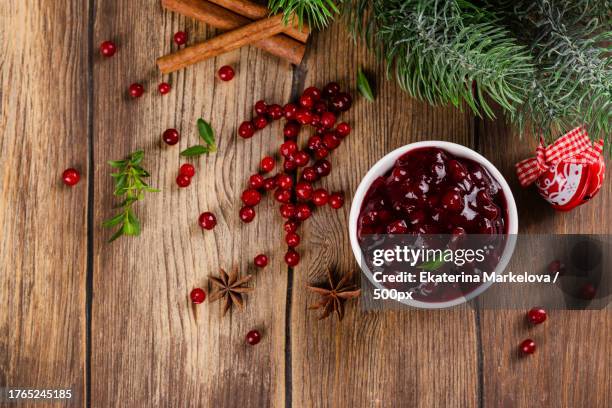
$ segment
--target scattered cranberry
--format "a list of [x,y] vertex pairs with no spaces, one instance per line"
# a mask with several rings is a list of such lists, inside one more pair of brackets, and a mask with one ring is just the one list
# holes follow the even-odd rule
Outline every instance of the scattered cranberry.
[[295,218],[299,221],[304,221],[309,218],[312,214],[312,211],[308,204],[304,203],[301,203],[296,206],[295,214]]
[[298,253],[294,250],[293,249],[289,249],[286,253],[284,258],[287,265],[291,267],[295,266],[299,263],[300,257]]
[[317,161],[314,165],[314,169],[319,177],[325,177],[330,174],[331,170],[331,164],[328,160],[322,159]]
[[268,120],[265,115],[260,115],[253,119],[253,125],[254,125],[256,129],[261,129],[265,128],[268,124]]
[[295,188],[296,195],[299,199],[304,200],[309,200],[312,196],[314,190],[311,184],[308,182],[303,181],[298,183]]
[[259,331],[255,330],[252,330],[247,333],[246,340],[246,342],[250,345],[255,345],[259,343],[261,339],[261,335]]
[[144,92],[144,88],[141,84],[137,83],[134,83],[129,86],[129,93],[132,98],[138,98],[142,96]]
[[267,105],[264,100],[260,100],[256,102],[254,106],[254,109],[257,115],[265,115],[267,112]]
[[322,98],[321,97],[321,90],[316,87],[313,86],[306,88],[303,93],[303,95],[305,95],[310,96],[313,100],[317,101]]
[[100,52],[103,56],[107,57],[111,57],[115,54],[116,50],[116,46],[114,42],[113,42],[109,40],[102,42],[100,45]]
[[321,137],[314,135],[316,136],[311,136],[308,140],[307,144],[307,148],[312,151],[316,151],[318,149],[322,147],[322,141]]
[[294,119],[297,112],[297,107],[295,104],[289,103],[283,107],[284,117],[288,120]]
[[286,233],[296,232],[298,227],[299,227],[299,222],[292,220],[287,220],[284,224],[284,229]]
[[336,132],[331,131],[333,132],[326,132],[324,136],[323,137],[323,143],[326,148],[330,150],[333,150],[339,146],[341,142],[341,139],[337,136]]
[[283,163],[283,169],[286,173],[290,173],[296,170],[297,168],[298,167],[296,162],[290,158],[287,158]]
[[199,288],[195,288],[191,291],[190,296],[190,298],[193,304],[199,304],[203,303],[206,297],[206,294],[203,289]]
[[266,156],[261,160],[260,167],[263,172],[269,172],[273,170],[275,165],[275,161],[272,157]]
[[276,177],[271,177],[266,179],[265,178],[263,186],[265,190],[270,191],[276,187],[277,185]]
[[310,116],[310,120],[309,124],[315,128],[320,127],[321,123],[321,119],[320,116],[314,114]]
[[326,128],[332,128],[335,123],[336,119],[336,116],[331,112],[324,112],[321,116],[320,122],[323,127]]
[[555,274],[563,269],[563,264],[558,260],[553,260],[548,266],[548,271],[551,275]]
[[255,127],[251,121],[243,121],[239,127],[238,132],[239,136],[243,138],[249,138],[253,136],[255,131]]
[[160,94],[164,95],[170,92],[171,88],[170,84],[166,83],[167,82],[163,82],[158,85],[158,90]]
[[179,175],[183,175],[192,178],[195,174],[195,167],[188,163],[184,163],[179,169]]
[[525,339],[520,345],[520,349],[523,354],[532,354],[535,352],[536,348],[536,343],[531,339]]
[[341,208],[344,204],[344,198],[342,194],[340,193],[334,193],[329,196],[329,204],[333,209],[337,209]]
[[283,108],[279,105],[277,104],[273,104],[268,107],[267,112],[271,119],[273,120],[277,120],[283,117],[284,113]]
[[284,136],[287,138],[292,139],[296,139],[299,134],[300,130],[300,126],[298,123],[292,122],[288,122],[284,125],[283,132]]
[[289,203],[291,200],[291,191],[287,189],[278,188],[275,192],[274,196],[277,201],[281,203]]
[[313,192],[312,199],[313,203],[317,206],[323,206],[327,204],[329,199],[329,194],[325,189],[319,188]]
[[285,240],[288,246],[293,248],[294,247],[298,246],[300,242],[300,238],[299,235],[293,232],[290,232],[286,235]]
[[242,194],[241,198],[244,204],[252,207],[258,205],[261,200],[261,195],[258,190],[252,189],[246,189]]
[[328,156],[329,154],[329,150],[325,147],[321,147],[317,149],[315,153],[315,157],[318,159],[322,159]]
[[177,144],[180,138],[180,134],[179,133],[176,129],[171,128],[166,130],[165,130],[162,137],[164,142],[169,145],[173,145]]
[[597,290],[595,286],[591,283],[586,283],[580,288],[579,293],[579,298],[583,299],[584,300],[591,300],[595,298],[597,293]]
[[180,46],[186,44],[186,43],[188,39],[188,35],[186,32],[182,31],[179,31],[175,33],[173,37],[175,43]]
[[535,325],[543,323],[547,318],[547,314],[545,310],[542,308],[537,307],[530,309],[527,314],[527,319],[528,317],[529,322]]
[[268,257],[264,254],[258,254],[254,259],[254,264],[258,267],[262,268],[268,265]]
[[336,131],[339,137],[343,138],[349,135],[351,131],[351,127],[346,122],[342,122],[336,127]]
[[294,217],[295,215],[296,210],[295,205],[287,203],[285,203],[280,206],[279,210],[282,217],[288,219]]
[[293,185],[293,181],[292,177],[286,174],[280,174],[277,178],[277,183],[280,188],[285,189],[290,189]]
[[68,168],[63,172],[62,177],[63,182],[68,186],[72,186],[76,185],[79,181],[80,179],[80,175],[78,171],[76,169],[72,168]]
[[343,112],[349,109],[352,105],[352,97],[347,93],[341,93],[331,98],[331,106],[333,111],[339,112]]
[[244,222],[247,223],[251,222],[254,219],[255,215],[255,211],[253,207],[245,206],[240,209],[239,214],[240,219]]
[[184,188],[190,185],[191,181],[191,178],[187,176],[183,175],[179,175],[178,177],[177,175],[176,181],[177,185],[181,188]]
[[303,125],[308,125],[311,123],[313,115],[310,111],[303,109],[298,109],[298,110],[295,117],[297,121],[298,122]]
[[302,177],[305,181],[312,182],[316,181],[319,177],[316,171],[313,167],[305,167],[302,173]]
[[264,181],[264,177],[259,174],[255,174],[250,176],[249,181],[249,186],[254,189],[259,189],[263,187]]
[[235,75],[235,71],[232,67],[228,65],[223,65],[218,71],[218,75],[221,80],[225,81],[229,81],[233,79]]
[[322,92],[325,97],[330,98],[337,95],[340,91],[340,86],[338,83],[334,82],[330,82],[324,87]]
[[211,230],[216,226],[217,222],[216,218],[214,214],[210,212],[205,212],[199,215],[198,222],[202,229]]
[[281,155],[286,158],[289,157],[298,150],[298,146],[296,142],[292,140],[289,140],[281,145],[280,150]]
[[304,151],[297,151],[293,156],[293,158],[298,167],[302,167],[306,165],[307,165],[310,160],[310,156]]
[[299,104],[303,107],[307,109],[309,109],[313,108],[314,104],[314,98],[313,100],[312,96],[306,95],[302,95],[299,100]]

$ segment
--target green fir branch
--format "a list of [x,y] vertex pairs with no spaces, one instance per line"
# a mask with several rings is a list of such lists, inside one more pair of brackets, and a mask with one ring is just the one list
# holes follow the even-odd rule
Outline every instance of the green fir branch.
[[273,14],[283,12],[285,17],[285,22],[289,21],[290,16],[294,14],[298,17],[300,28],[306,21],[312,27],[319,29],[325,28],[340,12],[340,8],[342,0],[337,1],[333,0],[269,0],[268,7]]

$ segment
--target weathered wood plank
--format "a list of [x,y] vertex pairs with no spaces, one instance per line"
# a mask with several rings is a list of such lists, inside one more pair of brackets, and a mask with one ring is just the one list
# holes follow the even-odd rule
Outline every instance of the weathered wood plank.
[[[64,4],[56,2],[10,1],[3,3],[0,14],[0,158],[0,306],[0,387],[72,389],[74,403],[79,404],[84,401],[85,373],[85,292],[87,241],[87,128],[87,56],[87,2]],[[72,189],[61,182],[62,170],[75,166],[82,174],[82,181]]]
[[[610,364],[612,321],[612,313],[609,309],[600,311],[574,311],[552,310],[545,324],[534,327],[525,324],[525,310],[482,310],[483,371],[492,375],[484,375],[483,400],[484,406],[522,407],[527,406],[571,406],[606,407],[612,399]],[[609,177],[598,196],[589,203],[567,213],[557,213],[538,195],[534,188],[521,189],[514,173],[514,163],[534,154],[536,144],[535,139],[527,135],[523,141],[509,126],[500,121],[483,121],[479,129],[481,150],[502,172],[510,184],[515,196],[519,213],[519,233],[604,234],[610,233],[609,203],[612,198],[612,184]],[[526,338],[533,338],[538,346],[536,353],[528,357],[521,357],[517,346]],[[533,262],[543,262],[539,258]]]
[[[468,307],[439,311],[362,312],[357,305],[351,305],[342,324],[332,320],[317,321],[317,315],[306,308],[316,300],[305,289],[305,285],[324,280],[326,268],[330,267],[344,273],[358,268],[350,248],[347,225],[350,200],[362,177],[375,162],[392,149],[417,140],[440,139],[471,145],[472,123],[470,116],[453,109],[435,109],[411,99],[391,81],[384,81],[384,69],[362,46],[354,47],[341,25],[335,25],[326,31],[315,35],[305,64],[308,69],[305,86],[314,85],[323,86],[327,81],[336,80],[344,87],[350,87],[356,101],[352,110],[342,116],[355,130],[331,156],[332,174],[320,183],[331,191],[344,190],[347,202],[342,210],[320,209],[302,226],[303,242],[299,248],[303,260],[294,270],[291,324],[292,378],[292,399],[295,406],[463,406],[476,406],[478,402],[478,355],[474,312]],[[354,88],[357,69],[361,65],[380,80],[376,85],[379,94],[375,103],[371,104],[358,96]]]
[[[256,172],[261,157],[271,153],[280,140],[278,123],[246,141],[237,137],[236,130],[242,118],[250,118],[253,102],[262,98],[281,101],[289,99],[292,71],[290,66],[260,51],[249,47],[197,65],[167,77],[173,88],[168,95],[160,96],[155,89],[162,78],[155,70],[155,58],[173,49],[172,34],[179,30],[187,30],[192,41],[200,41],[215,34],[203,25],[151,6],[147,1],[98,2],[95,34],[96,42],[116,35],[120,49],[113,59],[95,62],[95,106],[96,224],[93,322],[92,397],[98,407],[137,406],[144,401],[155,406],[284,406],[285,307],[287,275],[282,258],[284,251],[277,243],[282,237],[282,225],[269,197],[258,208],[258,217],[246,226],[239,221],[240,196],[250,174]],[[112,187],[106,160],[119,158],[138,148],[146,149],[145,165],[152,173],[152,184],[161,188],[162,192],[146,198],[137,211],[143,221],[143,234],[136,238],[122,238],[111,245],[105,242],[109,235],[99,227],[101,220],[111,215]],[[205,285],[209,274],[217,274],[219,266],[229,270],[233,265],[256,276],[251,285],[257,289],[247,297],[246,310],[221,318],[219,304],[205,303],[193,309],[187,297],[193,287]],[[179,151],[198,142],[195,123],[199,116],[209,121],[217,133],[218,153],[193,161],[197,172],[190,187],[179,190],[175,183],[179,165],[186,161],[179,157]],[[198,214],[208,210],[216,214],[219,223],[213,231],[202,231],[197,224]],[[173,126],[181,131],[182,139],[178,145],[170,147],[160,144],[162,130]],[[140,100],[127,100],[126,88],[134,81],[143,81],[147,92]],[[216,78],[217,69],[227,63],[232,64],[238,73],[232,82],[223,82]],[[264,335],[258,347],[245,346],[245,335],[251,328],[258,328]],[[266,269],[256,271],[252,263],[253,257],[262,251],[270,256],[270,264]]]

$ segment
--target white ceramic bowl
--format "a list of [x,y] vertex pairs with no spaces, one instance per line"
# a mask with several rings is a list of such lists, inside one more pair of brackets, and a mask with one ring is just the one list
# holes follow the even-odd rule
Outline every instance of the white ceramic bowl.
[[[507,265],[513,253],[516,241],[516,235],[518,231],[518,216],[514,197],[506,180],[494,165],[481,155],[473,150],[462,145],[443,141],[424,141],[409,144],[394,150],[383,157],[368,171],[358,187],[352,202],[349,220],[349,232],[352,249],[355,257],[363,272],[376,288],[385,289],[380,283],[375,281],[367,265],[362,262],[362,254],[357,235],[357,222],[365,195],[375,179],[385,174],[392,168],[399,157],[412,150],[427,147],[433,147],[445,150],[458,157],[472,160],[484,166],[501,186],[506,200],[508,215],[507,224],[509,236],[496,271],[501,272]],[[466,295],[449,301],[439,302],[426,302],[414,300],[400,300],[404,304],[418,308],[435,309],[451,307],[464,303],[481,294],[491,286],[493,282],[485,282]]]

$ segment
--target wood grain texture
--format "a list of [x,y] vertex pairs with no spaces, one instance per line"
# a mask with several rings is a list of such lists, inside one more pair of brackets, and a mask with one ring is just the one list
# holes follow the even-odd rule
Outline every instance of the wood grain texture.
[[[484,375],[483,400],[484,406],[522,407],[529,406],[608,407],[612,398],[612,374],[610,368],[612,321],[612,312],[609,307],[604,310],[572,311],[550,310],[548,319],[544,324],[534,327],[525,324],[525,310],[482,310],[483,372],[491,375]],[[535,153],[536,141],[529,134],[521,142],[508,125],[500,121],[482,121],[479,130],[481,151],[500,169],[510,184],[516,199],[520,222],[519,233],[610,234],[609,202],[612,198],[612,183],[608,177],[598,196],[588,203],[567,213],[557,213],[536,193],[535,188],[521,189],[514,173],[514,164]],[[533,338],[539,346],[535,354],[526,358],[519,356],[518,345],[526,338]],[[533,262],[542,262],[536,258]]]
[[[72,388],[74,395],[72,402],[79,404],[84,401],[85,373],[85,288],[87,245],[87,48],[87,3],[61,4],[57,2],[12,1],[3,3],[0,12],[0,131],[0,257],[0,387]],[[82,173],[82,181],[72,189],[62,184],[61,173],[67,167],[75,167]],[[47,406],[62,406],[50,402]]]
[[[253,104],[259,98],[282,101],[289,97],[292,73],[289,65],[250,46],[164,78],[156,72],[155,58],[173,48],[172,34],[185,29],[195,43],[216,34],[202,24],[150,6],[148,1],[97,2],[95,41],[115,37],[120,49],[113,59],[96,61],[94,72],[95,144],[96,226],[94,276],[92,379],[92,403],[100,407],[153,406],[251,407],[284,406],[285,306],[287,278],[280,245],[282,225],[269,197],[259,206],[258,217],[248,226],[239,221],[240,194],[263,156],[272,153],[281,128],[276,123],[247,141],[236,136],[238,122],[251,117]],[[141,237],[122,238],[110,245],[105,242],[111,232],[101,230],[100,222],[112,214],[112,185],[106,160],[117,159],[140,147],[145,149],[144,167],[152,171],[151,183],[164,191],[147,197],[136,209],[144,227]],[[205,287],[208,274],[217,274],[219,266],[229,269],[234,265],[256,277],[250,284],[256,290],[246,298],[246,309],[220,318],[220,304],[207,302],[193,309],[187,296],[193,287]],[[179,190],[175,182],[180,164],[186,161],[178,152],[199,142],[195,124],[199,116],[210,122],[217,135],[218,153],[192,161],[197,169],[190,187]],[[215,213],[219,224],[213,231],[202,231],[196,222],[200,213],[207,210]],[[173,126],[183,135],[179,144],[171,147],[161,144],[161,133]],[[138,100],[127,100],[126,93],[130,82],[142,81],[147,93]],[[229,83],[215,78],[219,67],[226,64],[233,65],[238,75]],[[255,348],[245,344],[246,333],[254,328],[260,329],[265,339]],[[269,267],[256,271],[251,261],[257,253],[269,254]],[[162,79],[172,83],[172,92],[162,97],[155,88]],[[134,20],[151,29],[134,30]]]
[[[350,204],[350,198],[339,212],[322,207],[302,226],[303,244],[299,247],[303,259],[293,272],[291,317],[292,399],[294,406],[339,407],[456,406],[465,407],[478,405],[478,354],[475,313],[468,307],[439,311],[424,311],[362,312],[357,304],[351,304],[342,323],[330,319],[317,322],[317,313],[306,309],[317,300],[304,289],[306,284],[324,281],[326,267],[343,273],[358,269],[349,242],[347,222]],[[384,69],[363,46],[353,47],[344,29],[337,24],[324,32],[314,35],[305,63],[308,68],[304,86],[322,86],[330,80],[336,80],[355,95],[355,105],[340,118],[350,123],[354,130],[331,156],[332,173],[319,183],[331,191],[344,190],[346,197],[352,197],[362,177],[377,160],[395,148],[414,141],[429,139],[451,140],[468,146],[472,144],[472,130],[470,117],[453,109],[435,109],[411,99],[392,82],[384,80]],[[368,103],[353,90],[358,66],[363,66],[372,78],[381,78],[375,87],[379,93],[376,103]]]

